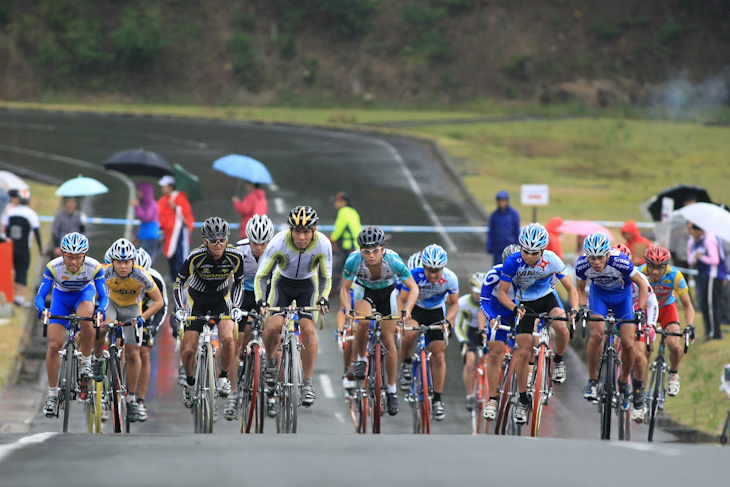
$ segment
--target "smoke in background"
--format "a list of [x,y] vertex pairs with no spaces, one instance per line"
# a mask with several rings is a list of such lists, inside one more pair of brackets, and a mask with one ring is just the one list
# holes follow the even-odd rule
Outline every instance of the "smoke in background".
[[700,117],[704,114],[709,114],[720,109],[730,101],[730,65],[719,73],[704,80],[696,83],[691,82],[685,72],[675,79],[651,89],[647,94],[645,104],[649,106],[652,113],[658,118],[683,119]]

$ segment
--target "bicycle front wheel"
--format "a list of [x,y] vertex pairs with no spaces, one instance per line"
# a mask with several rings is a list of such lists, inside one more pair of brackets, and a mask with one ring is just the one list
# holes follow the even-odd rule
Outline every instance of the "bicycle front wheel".
[[63,383],[62,387],[63,391],[63,405],[64,409],[63,422],[63,433],[68,432],[69,417],[72,392],[75,387],[74,380],[74,363],[76,362],[76,358],[74,355],[74,347],[70,342],[66,345],[65,354],[62,361],[63,377]]
[[207,383],[204,392],[206,396],[207,410],[207,415],[204,419],[205,433],[213,433],[214,421],[215,397],[216,393],[215,370],[215,359],[211,342],[205,344],[207,364],[206,370],[207,376]]
[[650,385],[651,397],[649,400],[649,418],[648,441],[653,443],[653,437],[654,433],[659,402],[662,393],[662,389],[664,369],[664,364],[660,357],[657,357],[653,365],[653,369],[651,375]]
[[543,394],[547,392],[545,384],[546,370],[545,364],[546,358],[545,347],[541,345],[535,365],[533,385],[532,412],[530,420],[530,435],[533,437],[539,437],[539,429],[543,403]]
[[603,379],[603,391],[600,398],[601,418],[601,439],[606,440],[610,439],[613,405],[613,401],[616,394],[616,390],[617,386],[614,374],[615,370],[613,354],[609,352],[603,365],[605,367]]
[[500,386],[499,407],[497,421],[495,427],[495,434],[506,435],[506,426],[511,413],[512,403],[511,389],[515,372],[515,362],[514,357],[511,357],[503,374]]
[[126,414],[122,392],[122,380],[120,376],[119,359],[116,353],[113,353],[108,363],[111,374],[111,385],[110,383],[112,404],[113,424],[114,432],[120,434],[124,432],[123,424]]
[[245,424],[245,433],[250,433],[254,419],[257,414],[258,404],[258,393],[260,373],[260,362],[259,347],[257,343],[251,347],[251,351],[246,358],[244,370],[244,376],[242,416],[242,420]]
[[288,433],[297,433],[298,409],[300,398],[300,387],[301,383],[300,362],[298,344],[298,337],[292,334],[289,339],[289,344],[291,353],[290,368],[290,387],[289,406],[287,430]]
[[371,412],[372,416],[372,430],[373,434],[380,434],[380,423],[382,411],[381,390],[382,392],[382,367],[381,344],[377,343],[374,348],[374,352],[371,356],[368,373],[369,379],[368,389],[371,391],[370,397],[372,402]]
[[422,384],[421,419],[422,424],[421,431],[424,434],[430,434],[431,419],[430,416],[430,375],[429,364],[427,360],[427,352],[423,349],[420,354],[421,384]]

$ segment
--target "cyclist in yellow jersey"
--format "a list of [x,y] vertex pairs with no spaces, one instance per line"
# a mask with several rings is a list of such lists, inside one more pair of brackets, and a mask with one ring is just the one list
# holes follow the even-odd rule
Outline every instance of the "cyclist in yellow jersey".
[[[135,339],[133,327],[123,327],[124,349],[127,371],[127,413],[129,422],[136,422],[139,418],[138,406],[135,400],[141,366],[140,350],[141,342],[141,330],[146,320],[150,318],[164,306],[164,301],[160,291],[149,274],[143,267],[135,265],[136,249],[130,241],[122,238],[113,243],[110,249],[111,264],[105,268],[105,278],[110,296],[110,303],[106,315],[105,324],[117,320],[121,322],[136,319],[140,337]],[[95,353],[97,360],[94,364],[94,372],[95,380],[101,380],[103,373],[100,358],[106,333],[102,333],[95,345]],[[142,291],[153,301],[143,313],[139,301]]]

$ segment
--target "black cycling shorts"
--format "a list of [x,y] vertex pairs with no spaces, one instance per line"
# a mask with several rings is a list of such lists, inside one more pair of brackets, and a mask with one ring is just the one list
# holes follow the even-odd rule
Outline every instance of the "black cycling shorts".
[[[241,309],[246,312],[250,311],[255,310],[256,304],[255,295],[253,291],[244,291],[244,296],[243,301],[241,305]],[[248,318],[243,318],[238,324],[239,333],[243,332],[248,322]]]
[[[427,309],[420,308],[419,306],[414,306],[411,316],[418,324],[429,325],[436,323],[444,319],[443,308]],[[428,344],[434,341],[443,341],[444,339],[443,331],[439,329],[437,330],[429,330],[427,333],[427,344]]]
[[467,341],[468,351],[476,353],[477,349],[482,346],[482,335],[477,328],[471,326],[467,328]]
[[520,303],[526,307],[528,314],[521,319],[517,330],[517,334],[533,333],[535,329],[535,322],[536,318],[530,314],[549,313],[555,308],[560,308],[561,306],[554,292],[550,292],[550,293],[534,301],[527,301]]
[[[290,279],[279,275],[272,283],[268,303],[273,307],[287,307],[295,300],[298,307],[310,307],[315,305],[316,290],[313,279]],[[313,315],[310,313],[300,313],[299,318],[306,318],[313,321]]]
[[361,299],[368,301],[376,311],[385,316],[388,315],[397,314],[397,296],[395,293],[395,283],[385,288],[377,290],[363,287],[363,295]]
[[[229,315],[229,306],[227,302],[225,293],[211,296],[205,295],[198,295],[198,298],[194,300],[192,296],[188,293],[188,301],[191,305],[191,315],[200,316],[208,315],[212,316]],[[202,320],[187,321],[185,327],[185,331],[191,330],[200,333],[202,332],[204,323]]]

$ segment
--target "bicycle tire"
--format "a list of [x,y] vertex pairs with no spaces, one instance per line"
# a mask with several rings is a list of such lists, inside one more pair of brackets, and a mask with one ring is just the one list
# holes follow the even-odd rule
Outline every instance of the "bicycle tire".
[[[267,415],[266,402],[265,384],[263,376],[263,370],[260,366],[258,385],[258,404],[256,410],[254,429],[255,433],[260,434],[264,434],[264,422]],[[259,363],[262,364],[261,354],[259,357]]]
[[250,357],[247,357],[247,371],[244,378],[244,402],[244,414],[246,421],[245,433],[250,433],[251,429],[257,409],[258,390],[259,386],[260,368],[260,361],[259,348],[258,344],[254,344],[251,348]]
[[205,433],[205,421],[207,417],[206,404],[206,396],[204,392],[205,384],[207,377],[207,358],[205,348],[202,347],[196,362],[195,381],[195,388],[193,394],[193,405],[194,427],[194,432],[197,434]]
[[510,413],[511,405],[511,393],[512,377],[515,372],[514,356],[510,354],[509,359],[503,369],[502,378],[500,384],[499,405],[497,421],[495,428],[495,434],[504,435],[506,430],[506,424]]
[[123,433],[122,416],[123,412],[121,392],[119,372],[117,366],[116,353],[112,353],[109,364],[111,376],[111,395],[112,403],[113,425],[114,433],[120,434]]
[[651,375],[650,388],[652,395],[649,405],[649,416],[648,441],[653,443],[653,438],[655,427],[660,394],[661,394],[661,385],[663,382],[664,364],[660,354],[654,361],[654,367]]
[[476,435],[480,434],[483,421],[483,405],[482,403],[484,398],[483,383],[481,374],[485,372],[479,363],[474,369],[472,381],[472,395],[475,399],[475,403],[470,413],[472,426],[472,434]]
[[371,410],[372,420],[372,434],[380,434],[380,423],[382,411],[381,390],[382,392],[382,367],[381,344],[376,342],[373,353],[371,354],[374,364],[372,372],[368,374],[371,378],[372,382],[369,385],[369,390],[372,390],[371,400],[372,404]]
[[530,437],[539,437],[539,430],[541,415],[543,404],[543,393],[546,389],[544,388],[545,366],[546,355],[544,346],[540,346],[537,359],[535,363],[536,365],[534,372],[533,385],[532,411],[530,417]]
[[422,433],[425,434],[430,434],[431,424],[430,410],[431,408],[430,397],[431,377],[429,363],[426,350],[421,350],[420,357],[421,355],[420,362],[421,372],[423,380],[423,400],[421,403],[421,411]]
[[95,429],[95,425],[96,415],[94,411],[95,405],[94,392],[90,389],[87,396],[87,399],[84,403],[84,409],[86,428],[87,433],[93,434]]
[[503,433],[512,436],[521,436],[521,425],[520,425],[514,421],[514,413],[516,401],[519,401],[519,391],[516,370],[512,375],[510,389],[510,407],[503,426]]
[[[629,410],[625,411],[617,403],[618,429],[618,439],[621,441],[629,441],[631,436],[630,405]],[[620,377],[622,369],[622,365],[619,361],[616,366],[615,377]],[[630,380],[626,387],[631,387]]]
[[288,408],[287,402],[288,400],[288,390],[286,385],[289,381],[289,366],[290,356],[288,350],[288,342],[285,341],[282,345],[281,358],[281,366],[278,371],[279,379],[277,386],[276,394],[278,394],[279,408],[276,418],[277,429],[277,433],[286,433],[287,416]]
[[215,358],[213,352],[213,347],[211,343],[205,343],[207,363],[206,369],[208,386],[204,391],[206,395],[208,409],[204,424],[206,428],[205,433],[212,434],[214,426],[215,402],[216,391],[215,370]]
[[102,400],[102,383],[100,382],[94,381],[94,414],[95,433],[100,434],[102,431],[101,422]]
[[368,397],[366,388],[362,381],[357,381],[359,382],[361,391],[360,396],[360,434],[367,434],[367,428],[369,413],[369,409],[371,405]]
[[617,387],[614,375],[614,359],[613,354],[609,352],[605,364],[605,373],[603,387],[603,395],[600,397],[601,401],[602,422],[601,427],[601,440],[610,440],[613,405],[613,399]]
[[290,363],[291,371],[291,378],[290,399],[289,403],[290,409],[290,415],[288,427],[288,432],[294,434],[297,432],[298,418],[298,410],[300,398],[300,388],[301,384],[300,363],[298,343],[298,337],[292,334],[289,339],[291,354],[291,359]]
[[71,342],[68,342],[65,349],[65,354],[62,361],[63,365],[63,383],[62,387],[64,392],[63,399],[64,410],[63,421],[63,431],[64,433],[68,432],[69,419],[70,413],[70,408],[73,384],[73,364],[76,359],[74,356],[74,348]]

